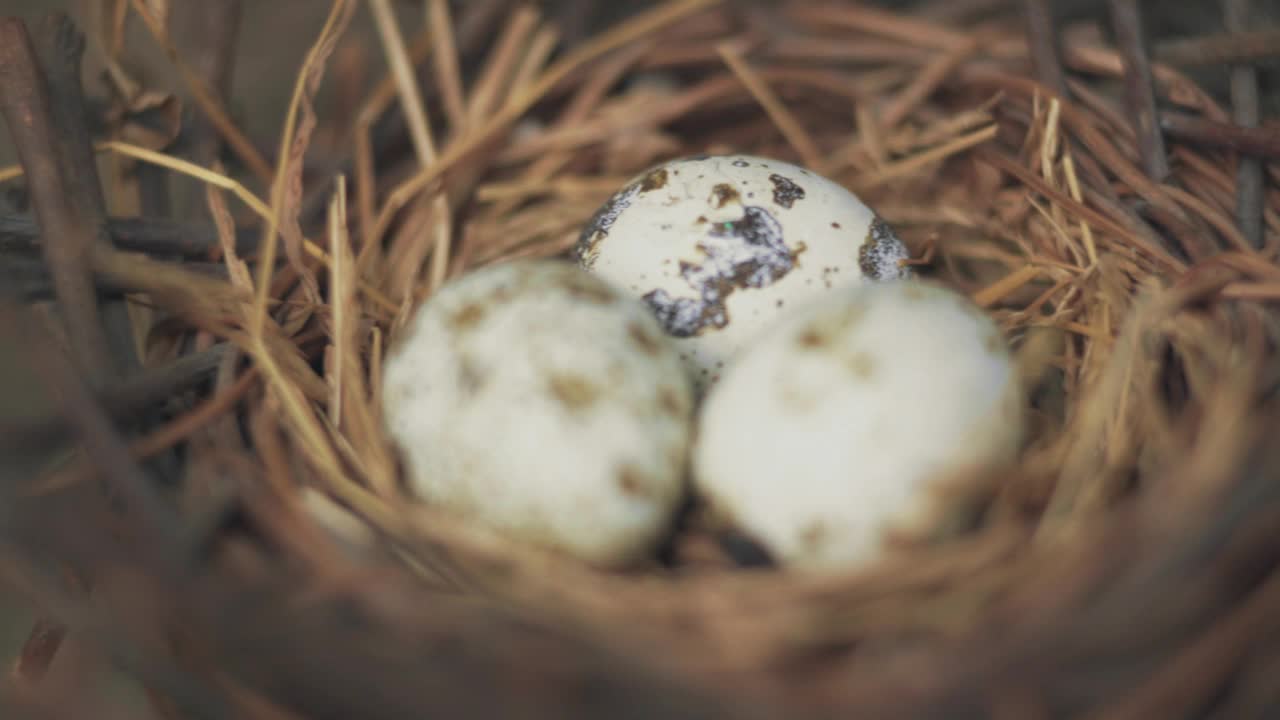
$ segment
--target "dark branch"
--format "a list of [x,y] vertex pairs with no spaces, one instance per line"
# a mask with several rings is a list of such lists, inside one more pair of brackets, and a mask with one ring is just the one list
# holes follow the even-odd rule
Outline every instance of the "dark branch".
[[[109,239],[101,232],[106,218],[106,207],[97,170],[97,162],[86,118],[87,114],[80,69],[85,46],[84,39],[71,19],[63,12],[53,12],[42,18],[35,36],[35,46],[46,77],[54,135],[59,141],[56,153],[69,202],[77,219],[91,229],[96,240],[109,245]],[[127,375],[141,366],[134,344],[132,323],[125,300],[115,300],[101,304],[100,313],[110,355],[99,358],[98,362],[109,363],[114,374]]]
[[1061,62],[1057,34],[1055,30],[1051,4],[1048,0],[1025,0],[1024,9],[1028,44],[1035,73],[1040,81],[1064,97],[1069,97],[1065,76]]
[[1110,0],[1114,29],[1124,65],[1126,99],[1144,168],[1148,177],[1158,182],[1165,181],[1170,171],[1162,132],[1157,122],[1156,96],[1140,8],[1137,0]]
[[1215,148],[1232,150],[1243,154],[1261,158],[1280,159],[1280,133],[1260,128],[1247,128],[1231,124],[1217,122],[1184,114],[1167,112],[1161,114],[1161,126],[1170,137]]
[[41,245],[51,271],[77,362],[99,383],[116,375],[115,368],[108,367],[111,347],[102,326],[90,268],[98,227],[82,213],[81,201],[73,199],[74,191],[83,184],[65,178],[58,152],[63,140],[58,136],[47,87],[25,25],[18,19],[0,17],[0,105],[26,174],[29,189],[39,222],[50,242]]
[[[1264,226],[1263,207],[1264,191],[1262,163],[1257,157],[1240,157],[1237,172],[1237,221],[1246,240],[1254,247],[1262,247],[1264,240]],[[1230,82],[1234,122],[1243,128],[1256,128],[1261,121],[1257,70],[1248,64],[1238,64],[1231,68]],[[1229,31],[1244,32],[1249,26],[1252,14],[1250,0],[1224,0],[1225,22]]]
[[[125,250],[160,256],[175,256],[194,259],[210,259],[220,248],[216,228],[209,223],[187,222],[155,218],[111,218],[106,223],[107,232],[116,247]],[[34,218],[20,214],[0,215],[0,252],[34,252],[39,250],[41,240],[39,228]],[[236,234],[237,253],[244,258],[255,254],[260,232],[249,228],[240,228]]]

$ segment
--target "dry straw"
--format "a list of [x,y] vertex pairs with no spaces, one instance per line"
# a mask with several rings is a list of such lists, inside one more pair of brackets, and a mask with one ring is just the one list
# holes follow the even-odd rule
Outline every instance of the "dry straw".
[[[1280,299],[1280,216],[1275,125],[1247,128],[1166,60],[1197,59],[1194,42],[1144,50],[1134,16],[1117,11],[1122,47],[1053,28],[1043,2],[1009,13],[1001,3],[928,3],[912,16],[840,2],[738,3],[684,0],[661,3],[582,43],[560,47],[558,27],[533,5],[427,2],[425,29],[401,28],[387,0],[369,2],[390,71],[352,114],[343,173],[304,180],[303,162],[317,129],[316,97],[357,2],[336,0],[300,72],[271,170],[140,0],[131,5],[176,63],[214,128],[250,171],[247,180],[114,139],[97,149],[201,180],[215,228],[205,254],[225,265],[219,276],[121,249],[101,248],[91,256],[96,283],[126,288],[167,316],[150,341],[169,349],[225,341],[213,379],[185,395],[173,419],[123,439],[73,369],[31,344],[83,446],[68,463],[11,493],[0,572],[57,620],[122,658],[167,717],[1230,717],[1260,717],[1280,706],[1280,691],[1266,679],[1280,663],[1280,461],[1273,444],[1280,323],[1268,303]],[[663,562],[633,573],[607,574],[473,533],[455,520],[406,502],[378,416],[379,363],[412,308],[449,278],[484,264],[565,253],[590,214],[633,173],[675,155],[741,150],[809,164],[854,189],[903,234],[924,272],[961,289],[994,314],[1015,345],[1033,396],[1034,435],[1018,467],[941,491],[931,520],[881,564],[854,574],[816,577],[735,568],[693,521]],[[177,510],[159,504],[137,464],[180,447],[190,455]],[[377,128],[388,113],[402,113],[413,152],[397,159],[381,151]],[[38,568],[50,554],[102,592],[94,602]],[[128,501],[123,512],[103,507],[87,489],[97,477]],[[1235,172],[1245,148],[1273,188]],[[19,709],[46,702],[26,692],[6,697]],[[337,540],[316,518],[328,518],[360,551]],[[23,663],[48,650],[32,636]],[[1229,53],[1230,44],[1210,37],[1202,49]],[[246,247],[235,222],[261,233]]]

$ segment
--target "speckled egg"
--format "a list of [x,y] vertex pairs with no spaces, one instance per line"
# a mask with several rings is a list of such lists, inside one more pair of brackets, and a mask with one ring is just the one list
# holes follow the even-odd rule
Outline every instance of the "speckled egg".
[[382,395],[385,422],[404,459],[410,486],[423,500],[513,539],[573,556],[599,566],[624,566],[649,552],[666,531],[683,493],[693,409],[692,386],[668,337],[642,303],[568,261],[514,261],[475,271],[445,285],[419,308],[387,357]]
[[713,384],[732,357],[779,314],[829,290],[869,280],[906,278],[911,273],[901,262],[909,257],[905,246],[876,214],[847,189],[802,167],[772,159],[743,155],[693,157],[672,161],[643,173],[614,195],[585,226],[575,249],[580,265],[643,298],[675,341],[699,389]]
[[701,410],[693,462],[695,486],[721,519],[759,541],[782,564],[802,568],[845,568],[874,559],[882,550],[886,532],[914,522],[925,510],[931,486],[962,475],[983,472],[1015,459],[1023,434],[1023,395],[1013,359],[1000,330],[987,315],[961,295],[935,284],[913,281],[862,284],[831,293],[791,312],[763,334],[710,391]]

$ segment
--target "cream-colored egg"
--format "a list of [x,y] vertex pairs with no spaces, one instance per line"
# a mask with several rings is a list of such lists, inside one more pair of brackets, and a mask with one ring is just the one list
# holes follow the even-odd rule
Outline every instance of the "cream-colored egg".
[[712,384],[735,354],[781,313],[825,292],[867,280],[897,279],[911,274],[901,263],[909,254],[891,229],[853,193],[832,181],[791,163],[746,155],[694,157],[672,161],[642,174],[612,197],[583,229],[576,250],[581,265],[646,300],[677,345],[699,388]]
[[643,304],[567,261],[514,261],[476,271],[445,285],[416,312],[387,359],[382,397],[386,426],[404,458],[411,487],[423,500],[475,522],[478,527],[603,566],[624,565],[646,554],[664,534],[683,493],[693,402],[690,382],[670,341]]
[[882,552],[885,532],[918,516],[930,486],[961,474],[987,471],[1016,457],[1023,433],[1022,393],[1013,360],[1000,330],[987,315],[959,294],[932,283],[899,281],[864,284],[834,292],[793,311],[762,335],[708,394],[700,416],[694,458],[695,485],[719,515],[760,542],[783,564],[805,568],[844,568],[871,560]]

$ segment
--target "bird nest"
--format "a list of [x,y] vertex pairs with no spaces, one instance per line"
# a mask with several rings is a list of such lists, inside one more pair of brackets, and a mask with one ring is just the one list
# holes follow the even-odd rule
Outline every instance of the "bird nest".
[[[67,21],[4,25],[3,101],[36,217],[7,219],[5,253],[31,259],[22,288],[29,302],[56,297],[61,344],[11,307],[3,317],[62,410],[8,427],[9,446],[75,439],[65,457],[4,487],[2,577],[41,611],[2,700],[15,712],[76,707],[78,690],[40,693],[51,662],[72,643],[138,680],[160,717],[1259,717],[1280,700],[1273,678],[1280,659],[1280,459],[1272,441],[1280,322],[1267,304],[1280,297],[1280,201],[1275,124],[1258,126],[1246,42],[1213,38],[1150,47],[1134,2],[1114,1],[1111,22],[1055,28],[1045,3],[935,3],[905,15],[854,3],[673,1],[654,5],[593,36],[565,44],[534,7],[434,2],[420,38],[398,25],[384,1],[371,3],[391,70],[351,117],[337,150],[309,154],[319,123],[315,101],[356,3],[337,0],[300,73],[274,166],[235,126],[214,89],[179,59],[206,133],[229,150],[191,163],[167,151],[175,136],[154,129],[165,103],[122,95],[94,136],[127,191],[166,176],[196,178],[201,222],[110,219],[77,158],[94,147],[68,108],[65,60],[79,51]],[[967,294],[1006,331],[1029,393],[1030,436],[1016,466],[939,489],[927,520],[871,567],[816,575],[747,562],[690,515],[660,557],[641,569],[610,573],[474,531],[448,514],[410,500],[377,407],[381,360],[415,306],[450,279],[494,262],[567,254],[598,206],[643,168],[684,154],[745,152],[802,164],[850,188],[900,233],[919,273]],[[1241,85],[1230,109],[1176,67],[1188,59],[1234,63]],[[171,41],[148,3],[132,4],[162,46]]]

